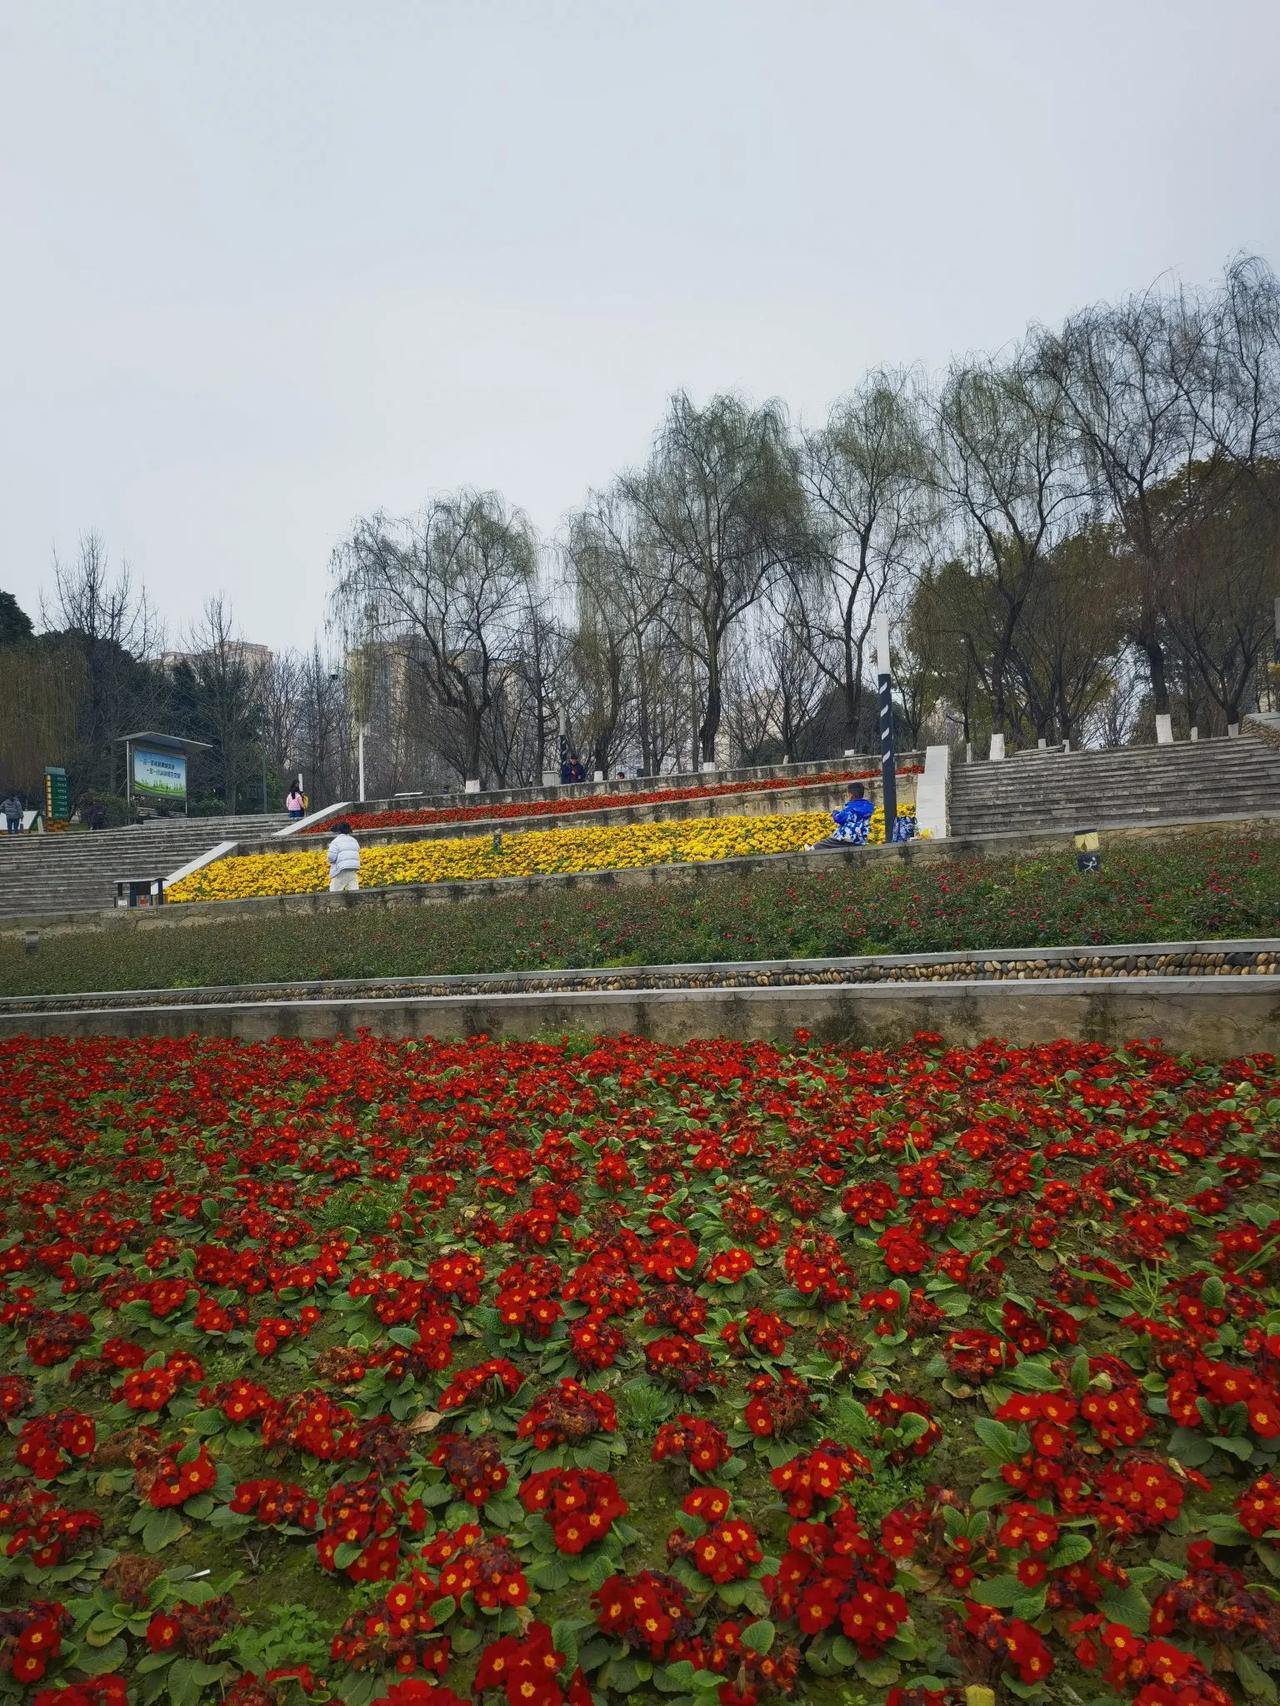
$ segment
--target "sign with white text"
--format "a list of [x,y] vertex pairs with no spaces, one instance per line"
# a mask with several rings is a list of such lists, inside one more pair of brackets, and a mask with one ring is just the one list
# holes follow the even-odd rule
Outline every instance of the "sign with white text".
[[185,754],[133,746],[131,750],[132,794],[139,798],[171,803],[185,803],[187,795],[187,762]]

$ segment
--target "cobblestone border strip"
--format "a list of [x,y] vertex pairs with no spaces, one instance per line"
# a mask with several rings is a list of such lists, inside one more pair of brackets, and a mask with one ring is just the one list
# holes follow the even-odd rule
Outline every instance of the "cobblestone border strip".
[[1031,951],[1002,950],[997,954],[941,954],[841,960],[758,962],[439,976],[410,979],[366,979],[57,994],[0,998],[0,1017],[124,1009],[229,1006],[247,1002],[289,1004],[328,1001],[404,1000],[671,991],[985,983],[1280,976],[1280,940],[1218,944],[1158,944]]

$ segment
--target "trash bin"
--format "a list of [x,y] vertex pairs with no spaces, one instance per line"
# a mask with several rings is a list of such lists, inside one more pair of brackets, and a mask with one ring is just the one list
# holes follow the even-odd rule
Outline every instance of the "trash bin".
[[164,878],[135,878],[117,880],[116,885],[116,907],[129,908],[162,905],[164,901]]

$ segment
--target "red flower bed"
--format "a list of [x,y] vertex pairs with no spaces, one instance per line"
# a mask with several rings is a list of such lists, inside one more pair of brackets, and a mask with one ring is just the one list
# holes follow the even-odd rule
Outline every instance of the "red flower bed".
[[893,1706],[1076,1698],[1180,1706],[1270,1698],[1280,1663],[1279,1072],[1273,1057],[1204,1066],[1144,1045],[950,1048],[923,1036],[896,1055],[706,1042],[673,1049],[626,1038],[573,1046],[180,1041],[0,1043],[0,1698],[84,1706],[157,1703],[588,1706],[633,1696],[712,1706],[847,1698]]
[[[349,816],[354,828],[359,830],[551,816],[630,805],[659,805],[669,802],[773,791],[786,788],[879,779],[879,770],[844,770],[800,777],[703,784],[680,788],[671,787],[625,793],[563,797],[538,801],[512,802],[407,810],[392,810]],[[341,817],[341,813],[304,831],[309,834],[330,833]],[[899,775],[919,775],[923,767],[912,764],[900,767]]]

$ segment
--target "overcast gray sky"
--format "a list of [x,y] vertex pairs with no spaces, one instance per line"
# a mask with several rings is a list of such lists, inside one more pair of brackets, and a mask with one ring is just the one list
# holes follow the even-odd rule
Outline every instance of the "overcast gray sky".
[[953,351],[1001,345],[1031,321],[1147,283],[1168,269],[1207,283],[1238,248],[1280,259],[1279,7],[1274,0],[1078,0],[1069,6],[970,0],[380,0],[230,1],[0,0],[1,583],[33,612],[52,559],[94,526],[146,581],[175,639],[211,590],[229,594],[247,638],[306,646],[323,620],[330,550],[355,515],[381,505],[396,513],[460,482],[499,488],[549,533],[589,485],[642,458],[672,388],[778,396],[809,421],[877,361],[942,364]]

